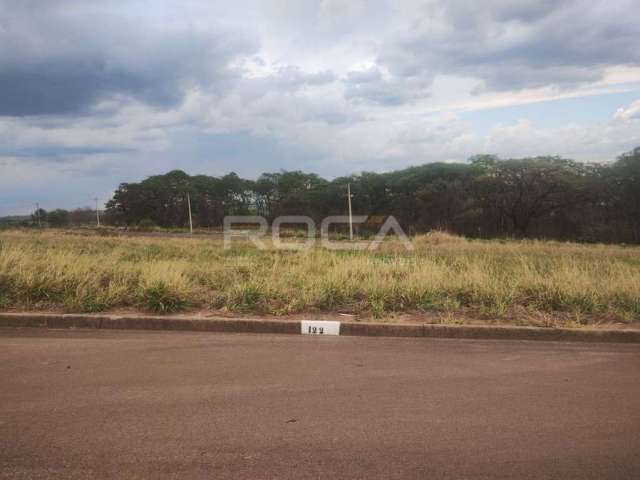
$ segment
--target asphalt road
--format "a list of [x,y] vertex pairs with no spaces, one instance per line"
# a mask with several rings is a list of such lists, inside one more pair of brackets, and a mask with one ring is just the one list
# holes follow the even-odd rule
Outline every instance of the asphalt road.
[[640,346],[634,345],[497,341],[216,334],[210,333],[0,330],[0,478],[75,478],[296,479],[320,478],[513,479],[546,478],[568,479],[640,479]]

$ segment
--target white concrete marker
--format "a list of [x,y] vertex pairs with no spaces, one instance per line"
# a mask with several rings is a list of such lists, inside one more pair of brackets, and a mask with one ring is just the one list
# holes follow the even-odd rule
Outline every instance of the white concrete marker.
[[309,335],[340,335],[340,321],[323,321],[305,320],[301,320],[301,333]]

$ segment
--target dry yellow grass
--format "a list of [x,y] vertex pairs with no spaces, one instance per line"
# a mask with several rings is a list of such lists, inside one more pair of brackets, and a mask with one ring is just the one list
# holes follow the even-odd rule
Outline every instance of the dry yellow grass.
[[329,251],[319,247],[304,251],[260,250],[246,242],[236,241],[232,249],[224,250],[220,239],[148,238],[81,236],[52,231],[36,232],[0,231],[0,308],[59,309],[74,312],[93,312],[125,307],[167,312],[191,308],[274,314],[278,315],[311,311],[354,311],[378,318],[393,312],[439,312],[445,315],[455,313],[488,318],[503,318],[514,314],[539,316],[561,314],[575,319],[579,323],[601,318],[630,321],[640,317],[640,247],[573,244],[537,241],[473,241],[440,233],[415,237],[415,251],[407,252],[400,243],[392,240],[384,242],[378,251]]

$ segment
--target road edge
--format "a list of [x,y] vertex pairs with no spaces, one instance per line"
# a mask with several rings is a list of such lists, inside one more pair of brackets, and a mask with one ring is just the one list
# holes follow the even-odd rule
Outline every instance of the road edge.
[[[0,328],[92,329],[117,330],[189,331],[196,332],[249,333],[301,334],[301,321],[262,319],[193,318],[162,316],[135,316],[27,313],[0,313]],[[640,343],[640,330],[623,330],[552,328],[530,327],[422,324],[370,323],[369,322],[341,322],[339,335],[352,336],[409,337],[475,339],[594,342]]]

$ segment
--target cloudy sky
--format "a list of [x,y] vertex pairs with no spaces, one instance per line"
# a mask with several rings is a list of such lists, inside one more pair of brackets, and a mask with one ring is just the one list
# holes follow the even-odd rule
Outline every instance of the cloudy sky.
[[640,7],[637,0],[534,1],[292,0],[0,0],[0,215],[29,212],[37,200],[44,208],[89,206],[96,195],[105,202],[119,183],[178,168],[191,173],[219,175],[234,171],[251,179],[266,171],[301,169],[330,177],[361,171],[386,171],[434,161],[463,161],[475,153],[494,153],[504,157],[556,154],[586,161],[609,161],[640,143]]

